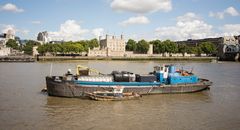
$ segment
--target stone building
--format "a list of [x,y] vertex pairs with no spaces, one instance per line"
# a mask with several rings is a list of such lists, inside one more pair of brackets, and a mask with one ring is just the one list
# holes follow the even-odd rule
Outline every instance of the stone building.
[[[6,44],[9,39],[14,39],[15,41],[15,36],[13,31],[12,30],[8,30],[6,33],[0,34],[0,56],[7,56],[11,54],[12,49],[8,47],[6,47]],[[19,43],[18,40],[17,43]]]
[[5,47],[7,42],[9,39],[13,39],[17,41],[19,43],[20,38],[19,37],[15,37],[14,32],[11,30],[9,30],[5,33],[0,34],[0,45],[1,47]]
[[11,48],[7,47],[0,46],[0,56],[7,56],[11,54]]
[[15,39],[15,36],[13,30],[8,30],[6,34],[5,33],[5,37],[7,40],[11,39]]
[[88,54],[88,56],[124,56],[125,50],[125,41],[122,34],[120,37],[121,38],[119,38],[115,36],[106,35],[106,38],[105,39],[101,39],[101,35],[99,38],[99,45],[101,45],[97,48],[89,49]]
[[37,38],[37,40],[42,44],[50,42],[49,41],[49,39],[47,31],[43,31],[45,32],[39,32]]
[[0,47],[4,47],[5,46],[7,41],[6,38],[0,36]]

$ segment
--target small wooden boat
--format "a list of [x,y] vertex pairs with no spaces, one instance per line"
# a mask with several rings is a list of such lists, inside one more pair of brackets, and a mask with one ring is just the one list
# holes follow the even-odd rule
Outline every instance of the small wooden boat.
[[123,100],[138,99],[142,96],[138,94],[133,92],[129,93],[123,93],[123,89],[125,88],[118,86],[113,88],[113,91],[95,91],[91,93],[85,92],[85,95],[91,99],[93,100],[102,101],[119,101]]
[[130,93],[114,94],[114,93],[107,91],[96,91],[92,93],[89,93],[85,92],[86,96],[93,100],[102,101],[118,101],[125,100],[138,99],[142,96],[138,94],[133,92],[131,93]]

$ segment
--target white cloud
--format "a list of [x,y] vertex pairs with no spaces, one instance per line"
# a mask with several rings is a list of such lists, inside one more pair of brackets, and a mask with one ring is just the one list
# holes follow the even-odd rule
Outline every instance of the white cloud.
[[182,16],[178,16],[177,19],[177,21],[186,22],[194,20],[200,20],[201,18],[194,13],[190,12],[187,13]]
[[15,5],[11,3],[8,3],[0,7],[0,10],[4,11],[15,12],[20,13],[18,12],[23,12],[24,10],[24,9],[19,8]]
[[41,24],[41,21],[35,20],[37,21],[31,21],[32,24]]
[[227,8],[224,12],[232,16],[238,16],[239,14],[237,10],[233,7],[228,7],[230,8]]
[[88,30],[86,29],[82,29],[80,25],[74,20],[66,20],[68,21],[64,21],[66,22],[62,24],[61,23],[60,30],[56,32],[49,32],[49,36],[50,36],[52,40],[60,40],[71,41],[75,41],[85,39],[81,36],[84,36],[82,35],[88,32]]
[[214,17],[219,19],[223,19],[224,17],[224,13],[223,12],[219,12],[215,13],[211,12],[209,14],[210,17]]
[[102,28],[96,28],[92,30],[92,34],[97,38],[99,38],[99,36],[102,36],[104,31],[104,29]]
[[13,25],[9,25],[1,24],[1,32],[4,33],[10,32],[11,34],[15,35],[15,34],[17,30],[15,26]]
[[177,40],[196,39],[205,38],[213,35],[212,28],[212,26],[206,23],[202,20],[196,14],[189,12],[182,16],[177,17],[177,22],[175,26],[161,27],[159,27],[155,29],[155,33],[156,37],[164,40],[166,39]]
[[121,22],[120,25],[125,26],[137,24],[146,24],[150,23],[149,19],[147,17],[143,16],[138,16],[136,17],[130,17],[130,18],[126,20]]
[[228,36],[235,36],[233,35],[237,36],[235,35],[240,35],[240,24],[227,24],[220,28],[220,30],[224,33],[221,35]]
[[10,32],[11,34],[16,35],[16,33],[19,33],[24,35],[28,35],[28,34],[30,31],[26,29],[21,29],[17,28],[13,25],[0,24],[1,30],[2,33],[6,33]]
[[210,17],[214,17],[220,19],[224,19],[225,15],[235,16],[239,16],[240,15],[238,11],[233,7],[228,7],[228,8],[221,12],[215,12],[217,13],[211,12],[209,14]]
[[113,10],[118,11],[125,11],[137,13],[141,14],[146,13],[150,13],[159,11],[163,11],[167,12],[172,10],[172,7],[171,0],[112,0],[111,5],[110,5]]

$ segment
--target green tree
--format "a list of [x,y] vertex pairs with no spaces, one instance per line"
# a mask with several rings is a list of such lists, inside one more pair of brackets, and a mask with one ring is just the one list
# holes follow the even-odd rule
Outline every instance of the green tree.
[[136,51],[139,53],[145,53],[145,55],[148,51],[149,47],[149,43],[144,40],[140,40],[140,42],[139,40],[136,46]]
[[71,43],[73,44],[69,44],[68,47],[68,51],[71,53],[79,53],[83,51],[84,51],[84,49],[82,45],[77,43]]
[[158,49],[159,53],[165,53],[166,51],[166,47],[167,49],[166,44],[162,43],[158,45]]
[[200,46],[196,46],[198,47],[191,47],[190,52],[190,54],[195,54],[199,56],[202,54],[200,53],[204,53],[203,52]]
[[129,39],[126,46],[126,51],[136,51],[136,41],[135,41],[131,39]]
[[186,53],[190,54],[194,54],[194,48],[196,47],[191,47],[187,46]]
[[68,53],[73,52],[74,48],[73,50],[72,42],[65,42],[67,43],[63,43],[63,51],[64,53]]
[[90,48],[97,47],[98,45],[97,39],[93,39],[89,41],[83,41],[85,40],[79,41],[74,42],[70,41],[59,44],[51,44],[49,43],[41,45],[38,48],[38,52],[42,55],[43,55],[48,52],[54,54],[52,55],[56,55],[58,52],[63,54],[66,53],[79,53],[84,51],[88,51],[88,47],[91,46]]
[[18,42],[17,44],[16,40],[12,39],[9,39],[6,44],[6,46],[17,50],[19,49]]
[[24,46],[23,51],[24,49],[24,54],[32,55],[33,53],[32,48],[33,50],[33,46],[31,46],[27,45],[29,46]]
[[[60,51],[63,53],[79,53],[85,51],[86,47],[85,49],[82,44],[83,42],[65,42],[67,43],[63,43],[62,46],[59,46],[60,49],[57,50]],[[84,43],[84,45],[86,45],[85,42]]]
[[26,41],[28,42],[24,45],[23,50],[25,54],[32,55],[33,51],[32,51],[34,46],[39,46],[40,44],[40,43],[32,40],[28,40],[30,41]]
[[47,52],[48,44],[44,44],[39,46],[38,46],[37,50],[40,55],[43,55]]
[[178,49],[177,46],[177,44],[169,40],[165,40],[164,42],[163,40],[163,44],[165,44],[165,48],[166,46],[165,51],[165,52],[172,53],[176,53]]
[[77,53],[78,52],[77,45],[72,43],[73,44],[70,44],[66,47],[68,47],[68,52],[71,53],[75,53],[73,52]]
[[185,44],[178,44],[178,53],[182,53],[184,55],[187,51],[188,53],[189,47]]
[[[89,46],[91,46],[88,41],[83,40],[75,42],[75,43],[81,44],[83,46],[84,50],[82,51],[88,52],[88,49],[92,47]],[[93,45],[92,48],[94,47]]]
[[202,52],[206,53],[208,55],[212,54],[216,52],[216,46],[210,42],[204,42],[200,44],[200,49],[201,47]]
[[153,53],[157,54],[161,53],[161,47],[160,49],[161,43],[161,41],[159,40],[154,40],[149,42],[151,43],[149,44],[153,44]]
[[99,46],[98,41],[95,37],[94,39],[92,39],[89,41],[87,41],[89,48],[92,49],[95,47],[98,47]]
[[63,52],[62,49],[63,51],[62,46],[62,44],[53,44],[53,48],[52,52],[56,55],[57,52]]

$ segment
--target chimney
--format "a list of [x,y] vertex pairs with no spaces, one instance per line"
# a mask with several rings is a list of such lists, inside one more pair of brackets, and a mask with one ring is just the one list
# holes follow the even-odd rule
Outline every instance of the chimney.
[[123,35],[121,33],[121,39],[123,39]]
[[98,44],[100,45],[100,42],[102,38],[102,36],[99,36]]

